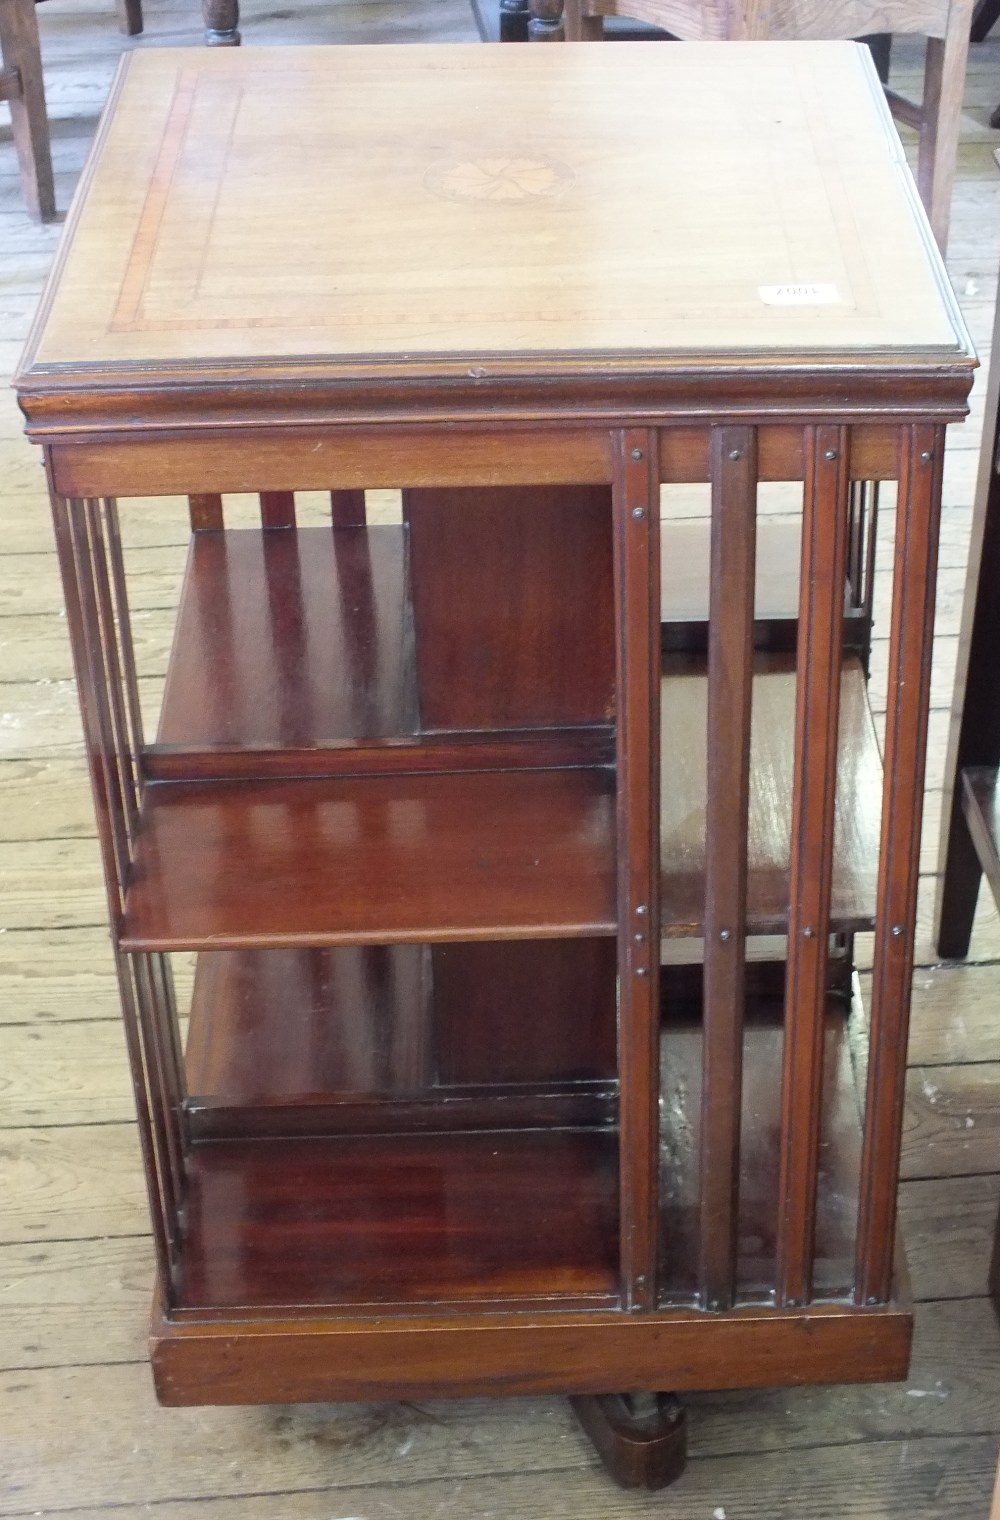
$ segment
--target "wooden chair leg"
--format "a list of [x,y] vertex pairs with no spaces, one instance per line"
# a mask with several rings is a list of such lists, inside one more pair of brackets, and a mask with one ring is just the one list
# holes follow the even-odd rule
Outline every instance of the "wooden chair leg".
[[210,46],[240,46],[239,19],[239,0],[202,0],[203,18],[205,26],[205,45]]
[[142,0],[116,0],[116,7],[120,29],[123,34],[131,36],[141,34],[143,30]]
[[[1000,477],[996,465],[1000,452],[1000,367],[989,375],[985,405],[985,417],[966,577],[952,719],[945,771],[935,937],[938,954],[945,958],[961,958],[967,955],[982,870],[964,815],[962,772],[968,769],[1000,767],[1000,609],[997,588],[1000,583]],[[998,302],[993,331],[994,353],[1000,340],[1000,306]]]
[[971,31],[971,42],[983,42],[1000,17],[1000,0],[978,0],[974,10]]
[[23,192],[30,213],[44,221],[55,216],[55,198],[48,123],[45,102],[39,38],[34,0],[0,0],[0,56],[3,66],[0,76],[0,99],[7,99],[10,107],[14,142],[19,162]]
[[686,1412],[673,1394],[638,1393],[572,1397],[570,1401],[579,1422],[593,1444],[606,1469],[617,1484],[625,1488],[662,1489],[677,1480],[684,1471],[687,1455]]
[[918,158],[918,187],[942,255],[946,252],[951,204],[956,167],[968,48],[968,31],[951,23],[946,39],[928,38]]

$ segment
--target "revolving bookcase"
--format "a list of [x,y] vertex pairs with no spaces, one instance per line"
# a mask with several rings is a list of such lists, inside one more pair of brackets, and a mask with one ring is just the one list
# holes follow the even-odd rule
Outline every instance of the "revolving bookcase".
[[[911,1325],[894,1228],[944,425],[964,416],[974,360],[864,53],[848,44],[418,50],[391,47],[134,54],[120,73],[17,384],[31,437],[44,445],[101,842],[159,1270],[151,1361],[164,1403],[295,1401],[563,1390],[622,1482],[664,1482],[678,1467],[683,1422],[667,1391],[902,1377]],[[128,526],[161,497],[186,498],[190,542],[165,673],[130,617]],[[872,638],[879,483],[896,482],[889,623]],[[867,1023],[851,994],[856,935],[870,936],[873,976]],[[884,767],[868,692],[883,682]]]

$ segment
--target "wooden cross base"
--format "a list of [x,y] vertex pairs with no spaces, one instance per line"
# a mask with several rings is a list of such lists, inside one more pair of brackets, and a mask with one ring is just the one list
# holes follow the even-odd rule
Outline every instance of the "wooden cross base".
[[623,1488],[663,1489],[676,1481],[685,1469],[687,1453],[687,1414],[673,1393],[634,1393],[570,1397],[570,1402],[578,1420],[614,1481]]

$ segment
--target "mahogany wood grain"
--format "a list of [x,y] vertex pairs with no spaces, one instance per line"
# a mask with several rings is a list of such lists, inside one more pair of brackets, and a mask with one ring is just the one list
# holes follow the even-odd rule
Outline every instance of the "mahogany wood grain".
[[704,1009],[699,1289],[702,1304],[713,1311],[728,1308],[733,1301],[737,1251],[737,1227],[747,892],[747,834],[749,811],[757,498],[756,437],[750,428],[714,429],[707,677],[707,788],[705,822]]
[[[218,492],[251,492],[266,488],[326,489],[332,477],[348,486],[378,488],[440,486],[610,483],[611,469],[606,395],[591,428],[528,429],[509,420],[503,428],[450,428],[448,453],[443,454],[430,431],[403,426],[386,431],[356,419],[349,435],[321,428],[298,427],[284,435],[257,434],[252,455],[220,447],[218,439],[185,438],[183,446],[139,434],[110,442],[75,439],[71,449],[57,449],[52,462],[56,488],[67,496],[188,494],[200,487]],[[856,479],[895,480],[898,454],[895,427],[864,422],[866,407],[854,400],[845,409],[858,420],[852,428],[852,474]],[[675,423],[661,428],[661,479],[681,483],[709,480],[709,428]],[[802,426],[786,425],[777,417],[759,432],[759,476],[760,480],[803,479]],[[711,395],[700,376],[688,372],[674,403],[680,407],[704,389],[703,408],[711,408]],[[797,412],[830,412],[830,400],[819,391],[804,398],[800,388],[789,404]],[[751,388],[743,395],[740,410],[759,412],[763,398]],[[867,397],[869,412],[885,401],[885,381],[880,377],[877,391]],[[943,420],[957,420],[966,414],[960,397],[950,403]],[[909,397],[910,407],[939,405],[938,394]],[[208,395],[198,398],[204,410],[217,403]],[[837,415],[845,412],[843,396],[837,396]],[[854,381],[865,383],[860,369]]]
[[215,745],[207,750],[192,744],[148,746],[141,755],[144,776],[151,781],[223,780],[276,778],[381,776],[474,771],[561,769],[613,765],[615,736],[611,725],[578,728],[459,732],[418,734],[357,740],[346,739],[307,749],[274,745],[245,748],[237,743]]
[[159,746],[183,746],[190,750],[318,748],[337,740],[403,736],[416,730],[416,695],[411,641],[405,529],[390,527],[329,529],[305,526],[294,530],[199,531],[192,537],[157,735]]
[[659,474],[656,433],[639,428],[622,430],[614,442],[614,574],[616,607],[617,767],[617,901],[621,1171],[621,1261],[625,1308],[649,1309],[656,1302],[657,1170],[658,1145],[659,913],[659,866],[654,845],[659,836],[659,732],[656,717],[660,678]]
[[621,1488],[656,1491],[674,1482],[684,1471],[687,1455],[686,1413],[673,1394],[639,1394],[632,1395],[574,1396],[571,1401],[576,1416],[611,1476]]
[[419,708],[424,730],[521,728],[610,721],[615,703],[611,491],[603,486],[585,487],[483,488],[405,491],[404,513],[408,526]]
[[272,492],[260,493],[261,524],[263,529],[287,529],[295,526],[295,504],[294,493],[284,491]]
[[222,495],[215,493],[194,493],[189,496],[189,511],[192,531],[196,532],[209,530],[218,531],[224,528]]
[[208,952],[199,955],[190,1015],[186,1059],[190,1092],[239,1106],[342,1095],[413,1094],[460,1087],[616,1077],[616,999],[614,943],[607,939],[437,946],[412,945]]
[[304,1402],[334,1399],[425,1398],[444,1393],[470,1397],[549,1392],[602,1393],[626,1387],[725,1388],[900,1379],[907,1371],[913,1319],[904,1304],[858,1314],[833,1305],[792,1312],[759,1308],[726,1317],[686,1309],[634,1316],[593,1310],[572,1314],[517,1314],[408,1318],[379,1326],[370,1319],[315,1319],[294,1323],[257,1319],[239,1324],[153,1321],[152,1358],[158,1397],[166,1405]]
[[147,785],[121,940],[125,949],[236,948],[255,944],[295,946],[491,938],[583,937],[614,933],[613,779],[603,771],[567,771],[255,782],[153,783]]
[[610,1131],[617,1127],[618,1107],[618,1082],[542,1081],[459,1086],[410,1095],[335,1093],[319,1097],[262,1103],[198,1097],[187,1100],[184,1115],[186,1132],[191,1142],[332,1137],[440,1135],[508,1131],[574,1131],[598,1128]]
[[413,1304],[458,1301],[591,1299],[606,1306],[617,1301],[617,1141],[613,1132],[536,1132],[292,1140],[215,1141],[194,1146],[189,1162],[188,1206],[178,1310],[274,1310],[277,1306]]
[[857,1303],[886,1302],[891,1289],[905,1069],[899,1055],[906,1045],[912,974],[920,834],[916,800],[923,784],[935,592],[935,579],[944,442],[942,429],[917,424],[902,434],[889,663],[889,704],[885,741],[885,787],[879,860],[878,912],[872,981],[871,1040],[867,1081],[855,1292]]
[[849,490],[846,429],[818,428],[810,432],[803,529],[795,726],[795,777],[792,803],[786,1010],[779,1191],[777,1302],[793,1306],[811,1298],[824,1043],[823,1028],[827,989],[841,685],[843,605],[847,570]]
[[617,1011],[616,952],[613,938],[437,945],[430,950],[438,1082],[456,1084],[608,1079],[617,1077]]
[[335,490],[330,493],[332,523],[335,528],[364,526],[366,522],[366,506],[365,493],[363,489]]

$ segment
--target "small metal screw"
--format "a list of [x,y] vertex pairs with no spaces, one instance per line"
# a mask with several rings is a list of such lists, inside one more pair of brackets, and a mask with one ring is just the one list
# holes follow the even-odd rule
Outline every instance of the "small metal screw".
[[647,1279],[645,1274],[637,1274],[635,1278],[635,1283],[636,1287],[641,1287],[645,1286]]
[[731,931],[728,929],[721,929],[719,935],[721,941],[728,941],[731,937]]
[[835,449],[826,449],[824,456],[826,460],[831,461],[835,460],[838,456],[838,451]]
[[632,448],[630,457],[637,462],[643,459],[643,451],[638,448]]
[[920,459],[926,463],[932,461],[933,455],[931,451],[926,450],[921,452]]
[[866,1299],[866,1303],[870,1306],[877,1306],[879,1302],[878,1296],[871,1295]]
[[635,911],[638,916],[645,916],[648,912],[648,908],[646,904],[641,904],[636,907]]
[[641,519],[645,517],[645,508],[636,506],[638,507],[633,508],[632,513],[633,517],[637,519]]
[[645,978],[648,974],[648,970],[644,967],[637,967],[635,973],[636,977]]
[[634,936],[634,942],[638,944],[642,944],[646,942],[646,938],[645,934],[641,932],[637,932]]
[[720,1308],[720,1302],[717,1298],[713,1298],[708,1301],[706,1306],[709,1311],[718,1311]]
[[729,452],[729,459],[735,462],[740,460],[742,456],[740,449],[734,449]]
[[803,937],[807,939],[814,937],[814,929],[810,926],[806,926],[803,930]]
[[893,937],[900,937],[903,933],[903,926],[898,924],[892,926],[891,931]]

